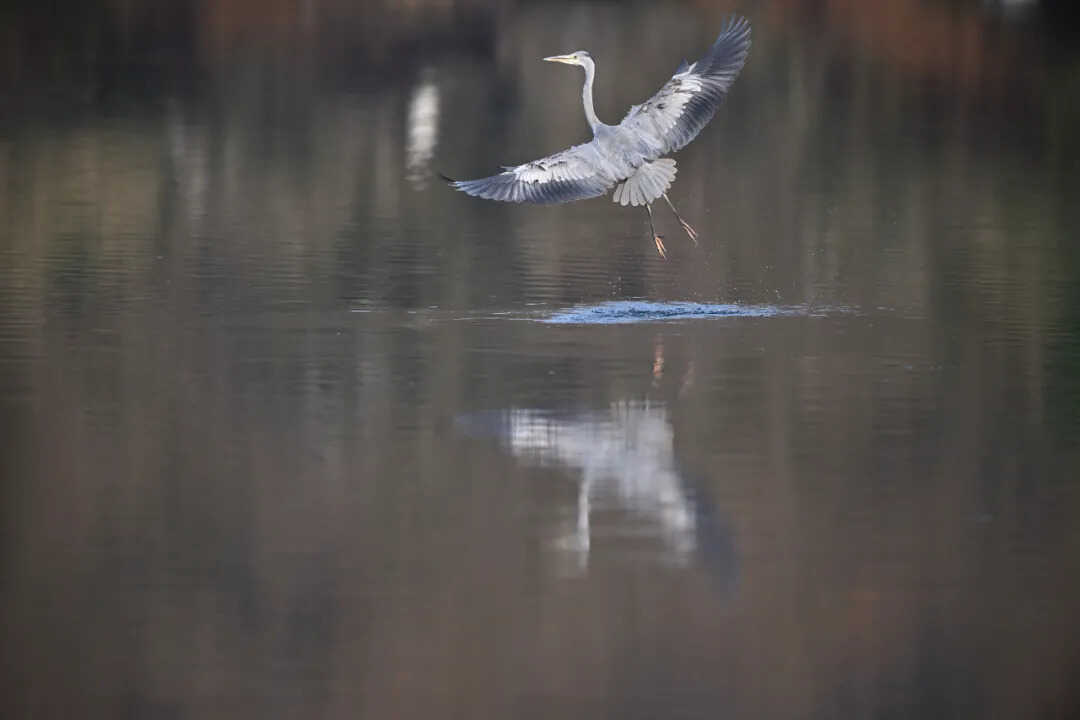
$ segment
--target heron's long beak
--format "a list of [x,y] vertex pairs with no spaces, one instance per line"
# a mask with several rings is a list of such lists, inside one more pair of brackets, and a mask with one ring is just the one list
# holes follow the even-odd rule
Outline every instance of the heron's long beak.
[[555,62],[567,64],[577,64],[577,61],[575,57],[571,55],[558,55],[543,58],[544,61],[551,62]]

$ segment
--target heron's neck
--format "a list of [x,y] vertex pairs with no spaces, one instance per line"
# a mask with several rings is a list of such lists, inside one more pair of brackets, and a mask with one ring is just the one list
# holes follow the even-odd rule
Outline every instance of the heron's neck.
[[585,81],[582,92],[584,111],[588,122],[594,133],[601,124],[595,112],[593,98],[593,84],[595,72],[595,65],[591,58],[586,57],[583,64],[585,72]]

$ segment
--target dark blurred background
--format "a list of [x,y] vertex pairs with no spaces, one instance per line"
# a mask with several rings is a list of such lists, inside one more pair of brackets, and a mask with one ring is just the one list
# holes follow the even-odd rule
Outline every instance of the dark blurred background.
[[[375,717],[1075,717],[1080,708],[1080,529],[1080,209],[1080,45],[1069,3],[973,0],[557,3],[552,2],[276,0],[16,2],[0,2],[0,714],[4,717]],[[672,199],[703,236],[694,249],[663,208],[656,213],[671,256],[656,258],[643,212],[599,200],[543,209],[481,202],[447,189],[434,173],[478,177],[586,139],[578,71],[539,62],[543,56],[587,48],[597,60],[597,113],[610,124],[704,50],[733,11],[754,23],[751,59],[713,123],[681,154]],[[560,310],[612,301],[721,303],[737,308],[726,318],[606,326],[536,322]]]

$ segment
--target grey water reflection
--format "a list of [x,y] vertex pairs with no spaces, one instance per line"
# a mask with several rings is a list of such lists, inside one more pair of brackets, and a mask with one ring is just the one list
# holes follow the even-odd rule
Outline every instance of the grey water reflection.
[[406,156],[407,177],[417,190],[423,190],[434,174],[431,165],[438,144],[439,112],[439,86],[432,80],[430,71],[422,76],[414,90],[408,106]]
[[564,571],[586,572],[595,537],[631,545],[645,537],[659,542],[664,560],[683,565],[700,559],[717,579],[727,586],[735,580],[735,549],[729,529],[700,487],[696,487],[679,468],[674,451],[674,433],[666,408],[644,402],[624,401],[613,404],[608,410],[565,417],[543,410],[519,409],[460,417],[459,421],[469,432],[496,436],[514,455],[525,462],[562,465],[575,473],[578,486],[573,502],[561,510],[550,540],[551,548],[565,557]]

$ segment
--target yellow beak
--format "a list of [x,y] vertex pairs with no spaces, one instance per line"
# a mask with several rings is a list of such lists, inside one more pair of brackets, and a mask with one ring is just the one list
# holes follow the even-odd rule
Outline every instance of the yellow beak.
[[578,64],[576,58],[572,55],[559,55],[542,58],[544,61],[551,62],[555,62],[567,64]]

